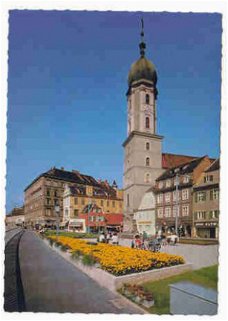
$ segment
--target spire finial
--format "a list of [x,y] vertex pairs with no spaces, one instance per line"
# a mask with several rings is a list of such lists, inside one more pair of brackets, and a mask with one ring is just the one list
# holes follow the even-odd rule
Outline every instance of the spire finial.
[[142,17],[141,20],[141,34],[140,32],[141,37],[141,41],[139,45],[140,51],[141,58],[142,57],[144,57],[145,53],[146,45],[144,41],[144,21]]

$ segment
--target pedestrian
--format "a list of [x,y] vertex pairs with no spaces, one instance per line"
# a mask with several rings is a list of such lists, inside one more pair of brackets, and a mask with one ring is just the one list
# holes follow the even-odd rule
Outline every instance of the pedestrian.
[[115,232],[112,237],[112,244],[114,245],[118,245],[119,244],[118,237],[117,233]]
[[139,235],[136,235],[135,238],[135,247],[138,249],[142,248],[141,247],[141,240]]
[[112,237],[110,232],[109,232],[106,237],[107,244],[108,243],[109,243],[111,239],[111,237]]
[[99,237],[99,242],[104,243],[105,241],[105,237],[104,233],[101,233]]

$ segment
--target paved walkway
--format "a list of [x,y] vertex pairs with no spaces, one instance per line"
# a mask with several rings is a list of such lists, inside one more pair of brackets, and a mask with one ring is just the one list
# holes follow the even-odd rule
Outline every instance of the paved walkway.
[[19,232],[23,229],[17,227],[16,228],[12,228],[8,230],[5,231],[5,245],[7,245],[7,244],[10,240],[11,239]]
[[50,248],[46,246],[42,240],[31,231],[26,231],[21,239],[19,253],[22,281],[24,290],[26,310],[32,312],[66,312],[89,313],[111,313],[118,314],[122,313],[129,314],[143,314],[142,310],[133,305],[119,295],[115,294],[100,286],[86,275],[64,259]]
[[182,244],[178,244],[174,246],[173,245],[163,246],[160,252],[164,252],[172,254],[180,255],[184,257],[187,263],[192,263],[193,265],[193,269],[199,269],[201,268],[218,264],[218,245],[205,245],[207,246],[199,245]]
[[[193,269],[200,269],[200,268],[213,265],[218,264],[218,245],[208,245],[204,246],[202,245],[198,245],[182,244],[178,243],[178,244],[174,246],[172,245],[162,246],[161,252],[163,252],[173,254],[180,255],[184,257],[187,263],[192,263],[193,265]],[[123,239],[122,241],[120,238],[120,244],[126,246],[130,246],[131,242],[131,240]]]

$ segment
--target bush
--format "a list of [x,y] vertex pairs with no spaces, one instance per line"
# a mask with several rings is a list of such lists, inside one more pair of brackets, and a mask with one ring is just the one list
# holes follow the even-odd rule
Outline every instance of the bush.
[[91,255],[85,254],[87,255],[84,255],[82,259],[82,263],[85,265],[90,266],[94,265],[96,263],[96,259]]
[[72,252],[71,257],[76,260],[78,260],[80,258],[81,254],[80,250],[76,250]]
[[54,242],[53,239],[49,238],[48,239],[50,246],[53,246]]
[[56,240],[55,245],[58,247],[62,246],[62,243],[58,241],[57,242]]
[[67,245],[61,244],[60,249],[61,247],[61,250],[65,252],[69,249],[71,248]]

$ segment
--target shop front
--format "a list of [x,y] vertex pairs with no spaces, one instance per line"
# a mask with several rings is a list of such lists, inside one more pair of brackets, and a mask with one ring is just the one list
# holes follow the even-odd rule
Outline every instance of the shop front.
[[216,222],[197,222],[196,224],[195,222],[196,237],[203,238],[208,238],[217,239],[218,237],[218,223]]

